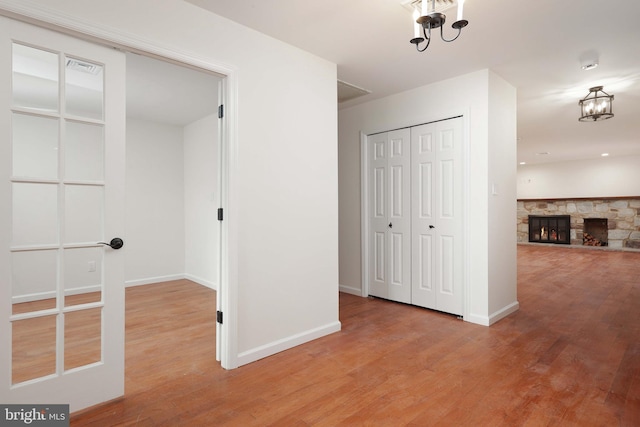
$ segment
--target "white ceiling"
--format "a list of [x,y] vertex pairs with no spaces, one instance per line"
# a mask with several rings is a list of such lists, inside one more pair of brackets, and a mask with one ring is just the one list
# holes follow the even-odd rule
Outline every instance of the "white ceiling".
[[[465,0],[464,17],[469,23],[458,40],[448,44],[436,37],[426,52],[418,54],[409,41],[413,34],[410,12],[400,4],[402,0],[186,0],[191,3],[324,58],[337,64],[338,79],[364,89],[371,90],[370,94],[339,104],[343,108],[488,67],[516,87],[518,95],[518,160],[535,163],[599,157],[604,151],[613,156],[640,155],[640,24],[640,2],[633,0],[614,0],[606,2],[599,0]],[[588,94],[589,87],[603,85],[605,91],[614,95],[614,118],[605,121],[584,123],[578,122],[578,100]],[[455,35],[450,25],[457,11],[446,11],[449,19],[445,26],[446,36]],[[582,71],[583,61],[597,59],[600,65],[594,70]],[[549,155],[535,155],[546,151]]]
[[216,113],[218,104],[217,89],[219,78],[212,74],[144,56],[131,53],[127,53],[127,117],[134,118],[178,126],[183,126],[211,114]]

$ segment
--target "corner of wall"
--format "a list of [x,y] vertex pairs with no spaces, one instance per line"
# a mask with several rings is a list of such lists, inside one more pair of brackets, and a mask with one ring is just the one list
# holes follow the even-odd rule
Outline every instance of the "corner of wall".
[[360,288],[350,287],[352,286],[339,285],[339,291],[342,292],[358,296],[364,296],[362,295],[362,291]]
[[287,337],[258,347],[239,353],[237,358],[238,366],[241,366],[292,348],[305,343],[342,330],[340,321],[336,321],[326,325]]
[[489,325],[492,325],[502,319],[515,312],[519,310],[519,301],[515,301],[493,313],[489,317]]

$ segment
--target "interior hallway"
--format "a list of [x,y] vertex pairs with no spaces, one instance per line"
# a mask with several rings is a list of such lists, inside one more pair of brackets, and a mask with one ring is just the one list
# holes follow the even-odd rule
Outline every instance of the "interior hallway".
[[640,426],[640,253],[523,245],[518,247],[518,297],[521,310],[488,328],[463,322],[452,316],[401,304],[340,294],[340,315],[343,331],[231,371],[224,371],[215,361],[215,292],[185,280],[127,289],[126,350],[126,398],[72,416],[71,425],[139,425],[240,425],[244,426],[341,425],[398,425],[515,426],[519,425]]

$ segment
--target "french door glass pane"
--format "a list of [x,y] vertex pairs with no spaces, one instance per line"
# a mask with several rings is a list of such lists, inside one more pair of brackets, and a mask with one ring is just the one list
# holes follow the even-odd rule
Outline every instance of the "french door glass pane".
[[56,315],[51,315],[35,318],[12,321],[12,383],[14,384],[56,373]]
[[41,117],[30,115],[14,113],[12,117],[13,163],[13,176],[17,177],[37,179],[49,179],[53,180],[58,178],[58,120],[53,118]]
[[66,62],[65,94],[66,100],[66,113],[70,115],[99,120],[103,120],[103,101],[104,85],[103,80],[104,74],[102,65],[96,64],[83,60],[67,57]]
[[65,176],[67,180],[96,181],[102,181],[104,178],[104,136],[103,127],[99,125],[88,124],[71,121],[67,121],[66,125],[65,152]]
[[13,199],[13,246],[52,244],[58,244],[58,192],[57,185],[34,183],[12,183]]
[[102,346],[101,339],[102,308],[94,308],[84,310],[69,312],[65,314],[65,344],[64,369],[68,370],[101,361]]
[[12,313],[16,314],[56,308],[56,297],[58,262],[58,250],[33,250],[12,253]]
[[13,48],[12,85],[13,103],[14,107],[24,107],[44,111],[54,112],[58,111],[59,78],[58,55],[50,52],[14,43]]
[[65,243],[95,243],[101,240],[103,235],[103,216],[104,194],[103,187],[99,186],[81,185],[65,185]]
[[102,292],[103,248],[91,247],[89,248],[76,248],[64,250],[64,270],[65,306],[75,305],[101,301]]

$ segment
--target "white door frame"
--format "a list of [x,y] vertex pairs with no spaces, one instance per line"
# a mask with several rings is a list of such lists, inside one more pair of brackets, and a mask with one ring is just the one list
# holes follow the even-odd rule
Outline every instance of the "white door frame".
[[238,275],[237,248],[237,229],[234,218],[238,218],[236,205],[233,198],[237,168],[236,156],[237,138],[237,77],[234,69],[175,49],[104,25],[88,24],[75,18],[60,13],[54,9],[28,3],[22,0],[0,0],[0,14],[15,19],[62,32],[79,38],[130,52],[139,53],[162,60],[211,72],[221,76],[223,89],[221,97],[224,103],[224,117],[220,124],[219,142],[220,146],[219,168],[221,178],[219,183],[220,205],[224,210],[224,221],[222,221],[220,239],[220,279],[217,290],[221,294],[219,310],[224,313],[224,323],[217,329],[223,334],[220,343],[222,348],[216,351],[224,369],[232,369],[238,367],[237,354],[237,279]]
[[[468,108],[451,111],[438,117],[431,117],[421,122],[414,121],[410,122],[385,124],[381,123],[378,128],[360,131],[361,207],[361,297],[369,297],[369,210],[368,154],[368,139],[369,135],[403,128],[407,128],[444,120],[454,117],[462,116],[463,153],[462,157],[463,171],[463,236],[469,236],[470,200],[469,187],[470,167],[469,150],[470,152],[469,123],[470,112]],[[463,320],[469,318],[471,305],[470,301],[471,287],[470,275],[466,273],[463,280]],[[470,244],[465,242],[463,249],[463,263],[465,272],[469,272],[471,263],[470,256]]]

